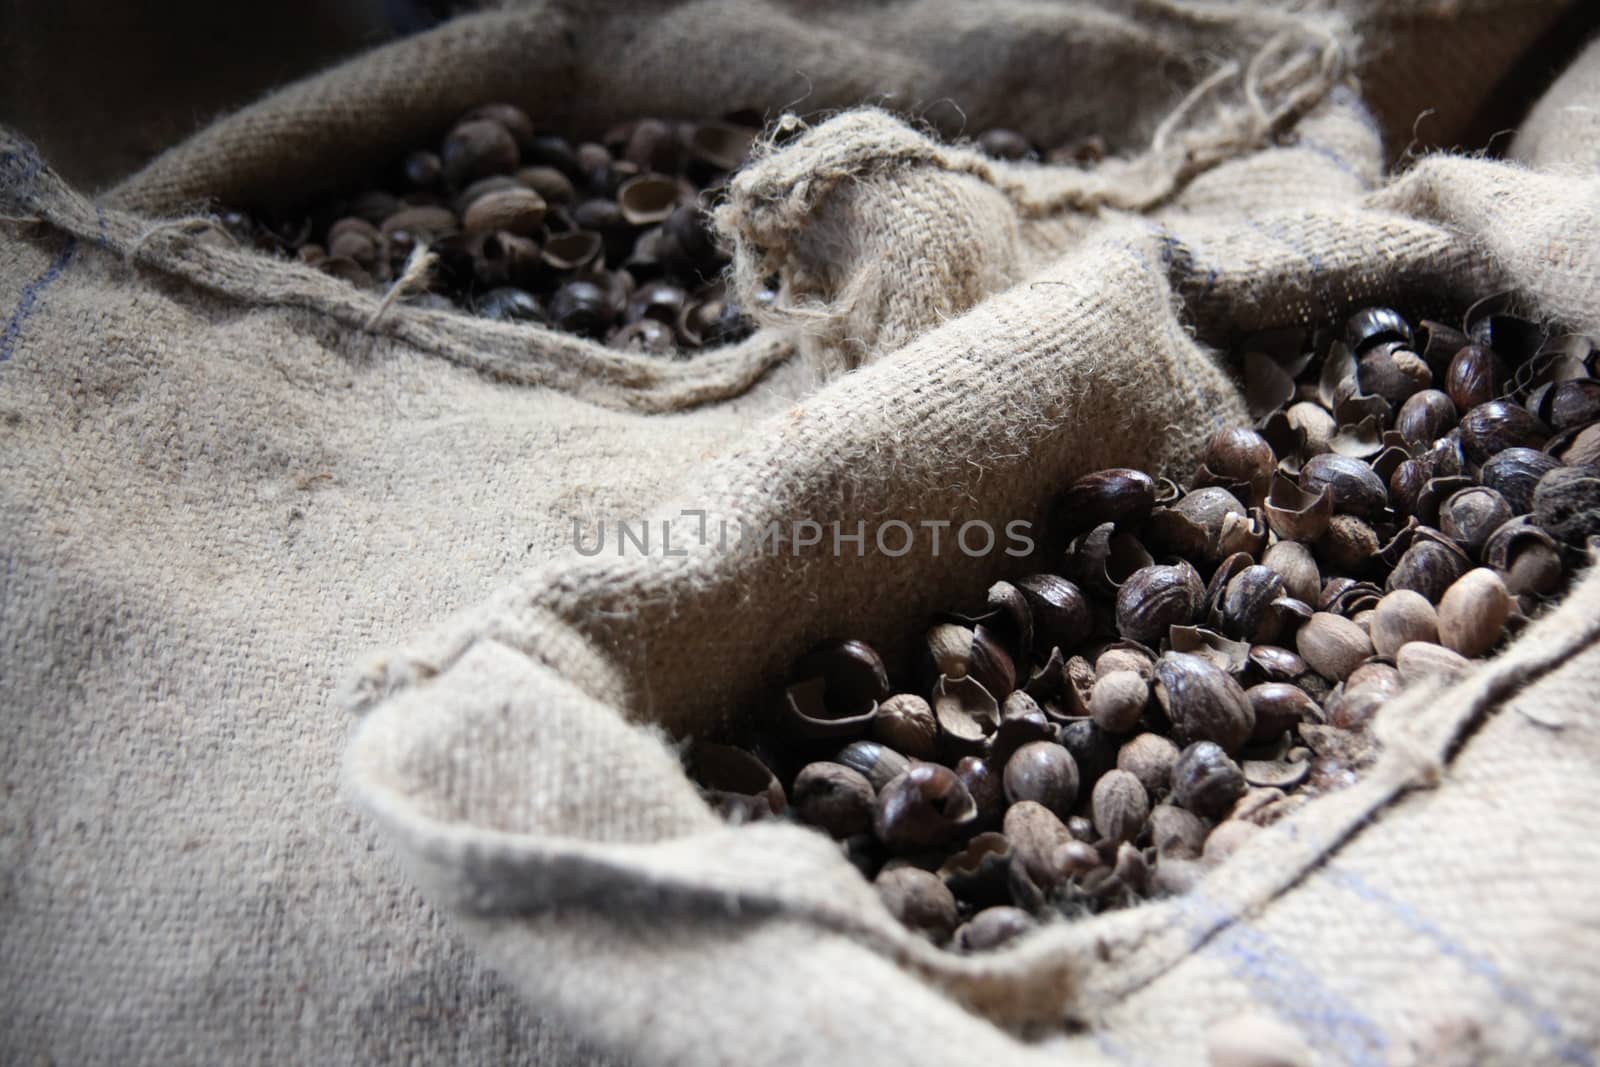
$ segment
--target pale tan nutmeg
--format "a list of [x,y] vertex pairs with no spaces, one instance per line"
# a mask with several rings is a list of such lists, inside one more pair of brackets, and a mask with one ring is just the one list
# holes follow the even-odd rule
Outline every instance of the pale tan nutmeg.
[[1400,589],[1389,593],[1380,601],[1373,617],[1370,632],[1374,648],[1379,655],[1393,657],[1403,645],[1415,641],[1438,643],[1438,616],[1434,607],[1424,596],[1412,590]]
[[1296,640],[1298,654],[1318,673],[1329,680],[1340,681],[1347,677],[1374,652],[1373,643],[1360,626],[1348,619],[1328,612],[1317,612],[1298,632]]
[[1413,641],[1401,646],[1395,657],[1402,682],[1409,687],[1425,680],[1434,679],[1447,683],[1453,681],[1470,668],[1470,662],[1459,654],[1438,644],[1420,641]]
[[1440,644],[1470,659],[1484,655],[1497,644],[1502,637],[1514,603],[1500,576],[1490,568],[1478,568],[1468,572],[1452,584],[1441,599],[1438,608]]

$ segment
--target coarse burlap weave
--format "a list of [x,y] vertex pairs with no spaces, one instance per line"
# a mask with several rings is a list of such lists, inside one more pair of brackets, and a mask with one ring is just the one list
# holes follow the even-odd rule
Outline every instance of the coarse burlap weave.
[[[1439,157],[1386,180],[1380,131],[1396,121],[1348,71],[1366,52],[1372,18],[1164,4],[828,7],[661,3],[632,14],[529,7],[463,21],[289,89],[215,126],[96,204],[67,190],[19,139],[0,146],[0,214],[5,214],[0,383],[5,438],[4,737],[3,1059],[102,1062],[582,1058],[595,1048],[640,1063],[967,1061],[1196,1061],[1205,1025],[1248,1004],[1279,1014],[1336,1062],[1588,1062],[1597,1036],[1592,870],[1596,586],[1449,695],[1416,697],[1384,715],[1389,756],[1368,782],[1281,823],[1185,898],[1046,932],[992,958],[949,958],[904,935],[824,839],[792,826],[724,827],[698,799],[666,741],[742,713],[794,652],[823,633],[848,632],[895,647],[932,607],[971,598],[1005,568],[964,554],[745,556],[695,543],[693,508],[718,521],[1024,518],[1073,474],[1113,462],[1184,471],[1205,434],[1244,415],[1213,346],[1233,332],[1338,313],[1366,300],[1466,299],[1512,285],[1565,325],[1597,330],[1597,178],[1566,169],[1558,136],[1523,130],[1539,168]],[[1101,114],[1119,158],[1094,171],[995,165],[874,109],[817,120],[738,179],[719,221],[736,247],[739,284],[776,269],[787,295],[748,343],[680,365],[632,358],[549,333],[397,306],[368,329],[377,301],[309,269],[236,250],[201,223],[161,221],[212,198],[270,206],[358,174],[484,97],[511,97],[545,120],[586,128],[632,114],[783,105],[823,108],[875,101],[935,113],[949,96],[976,128],[1007,120],[1041,137],[1092,132]],[[575,556],[572,531],[651,515],[671,520],[684,555]],[[400,645],[358,673],[363,718],[346,760],[351,791],[386,845],[335,799],[336,753],[348,727],[332,688],[363,649]],[[1497,28],[1491,59],[1560,4],[1463,5]]]

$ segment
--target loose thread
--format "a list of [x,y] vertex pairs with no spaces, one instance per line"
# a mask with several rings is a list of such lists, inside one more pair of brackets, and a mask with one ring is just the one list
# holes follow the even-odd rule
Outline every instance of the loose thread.
[[185,235],[209,232],[220,234],[232,245],[238,247],[237,239],[217,220],[206,217],[195,217],[183,219],[159,222],[145,228],[126,254],[126,258],[131,261],[140,257],[148,243],[154,239],[172,233]]
[[425,244],[417,244],[409,255],[402,273],[390,287],[377,308],[365,323],[365,329],[373,330],[394,304],[427,281],[437,260],[437,256],[428,250]]

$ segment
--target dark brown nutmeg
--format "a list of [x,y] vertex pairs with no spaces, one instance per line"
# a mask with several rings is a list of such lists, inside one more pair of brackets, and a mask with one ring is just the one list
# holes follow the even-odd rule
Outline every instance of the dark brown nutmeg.
[[1411,589],[1421,594],[1432,603],[1437,603],[1444,593],[1470,566],[1470,562],[1460,550],[1430,538],[1415,539],[1390,574],[1384,588],[1390,592],[1399,589]]
[[643,319],[652,319],[667,325],[673,324],[682,313],[687,297],[686,291],[680,286],[662,281],[641,284],[629,297],[625,317],[631,322]]
[[480,177],[513,171],[518,165],[518,147],[511,133],[497,121],[476,119],[459,124],[446,137],[441,148],[440,157],[446,176],[453,186],[461,187]]
[[1182,807],[1204,817],[1221,818],[1246,791],[1248,787],[1241,769],[1220,746],[1208,741],[1199,741],[1188,746],[1180,754],[1172,769],[1173,800]]
[[968,673],[991,693],[997,701],[1003,700],[1016,688],[1016,670],[1014,661],[997,633],[982,623],[974,628]]
[[705,797],[724,817],[734,821],[745,821],[782,814],[787,806],[784,790],[770,769],[753,753],[737,747],[699,741],[690,749],[687,761],[691,774],[700,785]]
[[570,179],[557,168],[546,166],[532,166],[519,169],[514,176],[517,182],[538,194],[548,204],[562,204],[570,202],[575,196],[575,190]]
[[1235,751],[1248,740],[1254,728],[1254,714],[1242,688],[1231,676],[1203,658],[1192,654],[1172,652],[1157,660],[1155,694],[1158,702],[1172,724],[1174,737],[1181,745],[1203,740],[1215,742],[1227,751]]
[[1589,537],[1600,534],[1600,468],[1582,467],[1563,467],[1550,471],[1541,478],[1534,492],[1532,513],[1534,522],[1557,540],[1575,546],[1582,546]]
[[1333,517],[1328,529],[1318,543],[1318,550],[1331,569],[1354,575],[1364,575],[1372,569],[1381,545],[1375,531],[1367,521],[1354,515],[1340,514]]
[[1524,407],[1509,400],[1491,400],[1467,411],[1458,426],[1463,454],[1470,463],[1481,464],[1498,453],[1513,447],[1540,449],[1551,434],[1549,428]]
[[955,899],[948,888],[936,875],[913,866],[901,866],[884,869],[873,883],[886,908],[904,925],[928,937],[940,945],[948,940],[959,920]]
[[498,123],[508,132],[519,147],[531,145],[536,137],[536,129],[531,119],[525,111],[513,104],[502,102],[493,102],[477,106],[462,117],[462,122],[486,120]]
[[955,944],[965,952],[982,952],[997,948],[1023,935],[1036,927],[1037,923],[1026,911],[1012,906],[996,905],[978,912],[956,931]]
[[1151,565],[1154,560],[1141,541],[1128,531],[1118,529],[1108,521],[1097,526],[1074,541],[1069,554],[1074,573],[1086,590],[1100,596],[1115,597],[1118,589],[1128,576],[1143,567]]
[[1120,523],[1137,522],[1148,516],[1155,502],[1155,483],[1149,475],[1141,471],[1124,468],[1109,468],[1086,475],[1072,484],[1063,495],[1057,510],[1067,530],[1073,531],[1088,530],[1107,522]]
[[1428,467],[1419,460],[1407,460],[1399,465],[1392,474],[1389,481],[1390,500],[1397,513],[1404,515],[1411,515],[1422,490],[1431,477]]
[[1458,420],[1457,409],[1446,393],[1433,389],[1425,389],[1410,396],[1401,407],[1396,417],[1395,428],[1407,443],[1418,448],[1429,446],[1455,426]]
[[867,831],[871,828],[875,795],[873,787],[864,775],[853,769],[837,763],[815,762],[803,767],[795,779],[791,795],[791,804],[801,821],[825,830],[832,836],[840,839]]
[[1468,337],[1453,327],[1430,320],[1422,319],[1417,325],[1414,338],[1416,349],[1427,363],[1435,376],[1442,381],[1453,357],[1462,347],[1469,343]]
[[1258,742],[1270,742],[1281,738],[1285,732],[1299,725],[1303,721],[1318,721],[1320,710],[1307,694],[1297,686],[1283,682],[1267,682],[1252,687],[1245,691],[1255,715],[1255,724],[1251,740]]
[[1118,632],[1125,638],[1142,641],[1156,641],[1172,626],[1190,623],[1198,617],[1206,589],[1191,564],[1181,560],[1171,565],[1152,565],[1135,572],[1118,590],[1116,601],[1116,621]]
[[1510,506],[1496,490],[1481,485],[1462,489],[1451,496],[1440,506],[1439,529],[1472,556],[1478,557],[1491,534],[1514,516]]
[[1053,742],[1035,741],[1019,747],[1006,762],[1003,779],[1006,797],[1011,804],[1026,800],[1035,801],[1064,818],[1068,816],[1079,789],[1079,777],[1075,762],[1067,748]]
[[1268,525],[1282,539],[1303,542],[1314,541],[1324,533],[1333,514],[1332,492],[1325,486],[1312,493],[1305,492],[1296,482],[1278,473],[1274,478],[1263,509]]
[[972,826],[973,829],[984,830],[994,829],[1000,825],[1006,806],[1001,769],[982,757],[968,756],[958,760],[954,766],[956,774],[973,798],[977,809],[977,817]]
[[506,286],[492,289],[478,297],[474,307],[476,314],[486,319],[509,322],[545,322],[545,314],[536,297],[525,291],[514,287]]
[[1500,493],[1514,514],[1526,514],[1532,510],[1534,489],[1544,475],[1562,465],[1561,461],[1533,448],[1513,447],[1499,452],[1483,464],[1480,473],[1482,484]]
[[1437,524],[1439,520],[1439,510],[1443,503],[1456,493],[1474,485],[1474,479],[1466,475],[1432,477],[1423,486],[1417,496],[1412,509],[1412,518],[1419,523],[1428,524]]
[[932,709],[928,702],[916,694],[902,693],[888,697],[879,704],[878,712],[871,725],[872,738],[885,745],[913,759],[934,760],[938,753],[938,725]]
[[1015,582],[1031,613],[1035,651],[1046,652],[1052,648],[1074,648],[1088,638],[1092,625],[1090,608],[1086,597],[1076,584],[1056,575],[1046,573],[1027,576]]
[[1540,418],[1555,430],[1559,431],[1581,426],[1600,420],[1600,381],[1585,378],[1555,383],[1544,396],[1537,413]]
[[1483,551],[1483,561],[1501,573],[1508,590],[1515,596],[1542,597],[1559,591],[1565,576],[1562,554],[1555,540],[1525,515],[1506,522],[1491,535]]
[[1333,511],[1368,518],[1379,516],[1387,505],[1387,488],[1368,463],[1331,452],[1310,458],[1302,467],[1299,478],[1299,486],[1305,493],[1316,494],[1325,489],[1332,495]]
[[804,737],[836,737],[857,735],[866,732],[877,709],[877,703],[889,694],[887,673],[877,653],[861,641],[825,641],[796,662],[786,694],[787,707],[793,724]]
[[874,832],[892,852],[912,852],[939,847],[948,842],[977,817],[976,803],[953,770],[936,764],[920,763],[913,766],[881,788],[875,805]]
[[1386,342],[1397,342],[1404,345],[1410,345],[1413,339],[1412,330],[1406,319],[1393,309],[1384,307],[1370,307],[1357,310],[1345,321],[1344,340],[1351,353],[1358,356]]
[[1080,790],[1091,788],[1100,776],[1117,764],[1119,746],[1117,738],[1102,729],[1090,719],[1080,719],[1063,725],[1058,732],[1058,742],[1072,754],[1079,771]]
[[1363,354],[1358,362],[1357,381],[1362,392],[1380,397],[1391,407],[1398,407],[1414,394],[1430,385],[1431,374],[1426,363],[1415,353],[1401,347],[1384,344]]
[[550,309],[552,321],[564,331],[599,337],[614,321],[615,313],[614,304],[609,293],[594,281],[574,280],[560,287],[551,298]]
[[1473,344],[1461,348],[1452,359],[1446,372],[1444,389],[1458,411],[1467,411],[1502,395],[1509,372],[1504,361],[1496,352],[1480,345]]
[[835,756],[833,761],[856,771],[864,776],[875,790],[881,790],[892,780],[910,768],[911,762],[906,756],[877,742],[858,740],[845,745]]
[[1265,496],[1278,461],[1270,445],[1260,433],[1246,428],[1231,428],[1220,431],[1212,437],[1202,455],[1201,466],[1215,481],[1203,484],[1197,479],[1196,484],[1241,485],[1248,486],[1253,498],[1258,500]]
[[1278,628],[1278,620],[1269,610],[1272,602],[1285,594],[1285,583],[1277,571],[1265,565],[1252,565],[1238,572],[1229,582],[1222,597],[1221,612],[1225,632],[1246,641],[1259,641]]

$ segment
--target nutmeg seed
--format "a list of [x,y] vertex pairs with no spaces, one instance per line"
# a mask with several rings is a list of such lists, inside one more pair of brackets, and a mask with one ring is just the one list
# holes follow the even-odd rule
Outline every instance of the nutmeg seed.
[[1104,839],[1120,842],[1132,841],[1140,832],[1149,813],[1149,798],[1140,780],[1128,771],[1114,770],[1106,773],[1096,785],[1091,798],[1094,826]]
[[1470,659],[1487,653],[1503,636],[1505,624],[1514,606],[1512,599],[1499,575],[1490,568],[1477,568],[1464,575],[1449,588],[1440,602],[1438,612],[1440,641],[1444,646]]
[[1310,666],[1322,676],[1333,681],[1343,680],[1363,661],[1374,653],[1373,645],[1367,634],[1351,620],[1328,612],[1317,612],[1299,631],[1296,638],[1297,650]]
[[1438,616],[1433,606],[1426,598],[1412,590],[1397,590],[1387,594],[1379,603],[1372,621],[1370,635],[1375,651],[1382,656],[1394,656],[1403,645],[1412,641],[1438,642]]

